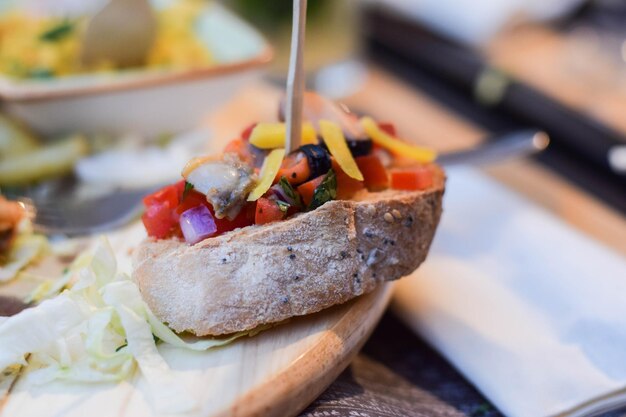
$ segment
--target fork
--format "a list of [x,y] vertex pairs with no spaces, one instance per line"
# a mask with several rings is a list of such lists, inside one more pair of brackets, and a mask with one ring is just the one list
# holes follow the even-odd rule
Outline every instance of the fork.
[[22,199],[26,204],[30,204],[35,215],[33,225],[35,231],[49,235],[79,236],[103,232],[117,228],[129,223],[141,214],[142,208],[140,201],[146,195],[154,191],[159,187],[153,187],[148,188],[125,190],[118,190],[99,197],[82,200],[65,199],[53,200],[34,200]]
[[85,196],[78,181],[71,177],[60,180],[52,180],[32,188],[18,190],[8,193],[8,197],[22,202],[33,221],[33,228],[37,232],[49,235],[63,235],[72,237],[104,232],[126,225],[138,217],[142,210],[141,201],[144,196],[161,188],[164,184],[152,185],[139,188],[125,189],[119,188],[99,190],[97,195]]

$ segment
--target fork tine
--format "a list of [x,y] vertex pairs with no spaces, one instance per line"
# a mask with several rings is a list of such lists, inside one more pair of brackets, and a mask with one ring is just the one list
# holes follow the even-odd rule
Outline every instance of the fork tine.
[[143,196],[153,191],[156,187],[142,189],[128,190],[121,190],[95,198],[82,200],[70,198],[58,199],[53,200],[49,199],[35,201],[36,211],[34,222],[35,230],[47,234],[61,234],[72,236],[103,232],[123,225],[130,222],[141,213],[141,200]]

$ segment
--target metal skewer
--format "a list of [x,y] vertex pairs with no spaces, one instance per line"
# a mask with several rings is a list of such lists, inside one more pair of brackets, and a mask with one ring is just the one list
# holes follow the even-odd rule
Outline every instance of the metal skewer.
[[286,154],[300,147],[301,142],[302,122],[302,114],[304,87],[304,75],[303,60],[305,35],[306,19],[307,0],[293,0],[293,20],[291,46],[291,51],[287,83],[286,118],[286,144],[285,142]]

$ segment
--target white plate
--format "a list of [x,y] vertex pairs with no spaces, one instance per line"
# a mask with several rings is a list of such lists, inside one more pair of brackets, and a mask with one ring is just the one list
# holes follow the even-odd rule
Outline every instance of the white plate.
[[152,137],[164,133],[176,133],[195,125],[207,114],[231,97],[241,85],[260,76],[262,67],[272,59],[273,49],[257,31],[226,9],[217,4],[209,3],[198,19],[197,34],[220,64],[187,70],[176,69],[164,70],[158,69],[130,70],[107,73],[84,74],[43,80],[17,80],[0,75],[0,98],[4,103],[3,109],[13,116],[24,121],[37,132],[45,136],[64,134],[72,132],[121,134],[131,132]]

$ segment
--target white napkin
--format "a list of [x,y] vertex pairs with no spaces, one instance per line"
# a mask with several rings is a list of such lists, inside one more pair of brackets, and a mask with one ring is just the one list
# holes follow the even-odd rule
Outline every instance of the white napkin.
[[531,417],[565,415],[587,415],[626,404],[626,259],[568,226],[555,217],[474,170],[465,168],[449,170],[449,181],[444,200],[444,214],[428,259],[415,274],[398,282],[394,305],[401,317],[441,353],[505,414],[512,417]]

